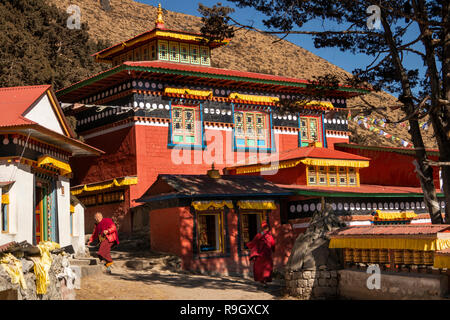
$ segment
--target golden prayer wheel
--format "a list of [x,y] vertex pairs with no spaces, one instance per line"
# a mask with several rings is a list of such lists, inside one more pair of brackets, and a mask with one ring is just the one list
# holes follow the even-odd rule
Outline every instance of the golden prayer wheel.
[[394,261],[392,261],[396,264],[402,264],[403,262],[403,250],[394,250]]
[[424,263],[422,253],[421,251],[414,250],[413,254],[413,258],[414,264],[422,264]]
[[353,262],[361,262],[361,249],[354,249],[353,252]]
[[370,252],[370,262],[373,263],[378,263],[379,261],[379,250],[377,249],[371,249]]
[[413,264],[414,260],[413,262],[413,251],[411,250],[404,250],[403,252],[403,256],[404,264]]
[[369,251],[371,250],[367,249],[362,249],[361,252],[361,262],[365,263],[369,262]]
[[389,263],[389,259],[388,250],[386,249],[380,249],[378,250],[379,252],[378,251],[379,259],[379,263]]
[[344,250],[344,261],[347,262],[353,262],[353,250],[354,249],[346,248]]
[[432,251],[423,251],[423,263],[427,265],[433,265],[434,259],[434,252]]

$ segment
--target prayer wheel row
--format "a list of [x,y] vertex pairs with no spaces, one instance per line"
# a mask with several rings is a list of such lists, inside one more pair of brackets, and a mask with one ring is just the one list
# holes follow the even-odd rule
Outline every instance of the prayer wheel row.
[[[344,248],[344,261],[348,263],[354,262],[355,263],[389,263],[389,253],[388,249],[356,249]],[[427,265],[433,265],[433,251],[402,250],[393,250],[393,264],[404,264]]]

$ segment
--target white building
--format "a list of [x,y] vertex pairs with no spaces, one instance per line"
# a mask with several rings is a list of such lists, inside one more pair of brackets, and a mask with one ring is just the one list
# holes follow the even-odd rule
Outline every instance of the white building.
[[69,126],[50,85],[39,86],[0,88],[0,194],[1,198],[0,245],[12,241],[20,242],[25,240],[34,244],[44,241],[56,241],[63,247],[73,245],[75,251],[84,251],[84,208],[70,195],[70,180],[72,173],[69,160],[72,156],[98,156],[103,152],[75,139],[75,135]]

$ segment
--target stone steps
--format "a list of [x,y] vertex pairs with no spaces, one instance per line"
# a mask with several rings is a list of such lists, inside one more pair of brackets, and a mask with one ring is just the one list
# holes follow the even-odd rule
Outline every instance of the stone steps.
[[97,258],[91,257],[87,257],[85,258],[81,258],[69,259],[69,260],[71,267],[78,276],[82,278],[102,273],[104,268],[99,259]]

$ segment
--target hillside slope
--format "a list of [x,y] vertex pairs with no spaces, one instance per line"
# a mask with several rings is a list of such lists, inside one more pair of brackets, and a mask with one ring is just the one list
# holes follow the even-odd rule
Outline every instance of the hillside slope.
[[[212,63],[214,67],[224,68],[301,78],[311,80],[315,76],[322,76],[331,73],[342,79],[349,73],[311,52],[285,40],[274,43],[275,37],[261,34],[253,31],[240,30],[228,45],[212,51]],[[77,0],[76,4],[81,8],[81,21],[89,25],[88,33],[95,40],[104,40],[115,44],[153,28],[156,15],[156,7],[151,6],[130,0],[111,0],[111,11],[105,11],[101,8],[100,1],[86,0]],[[164,19],[167,28],[199,32],[202,18],[165,10]],[[399,143],[375,134],[368,130],[357,126],[355,122],[350,121],[349,125],[352,132],[352,141],[371,145],[400,146]],[[396,98],[383,92],[377,95],[371,94],[365,97],[373,105],[396,104]],[[407,126],[398,126],[388,125],[382,130],[410,142],[410,136],[407,130]],[[431,129],[423,132],[426,146],[430,148],[437,148]],[[64,11],[73,2],[69,0],[49,0]],[[361,104],[359,97],[349,100],[348,105],[353,106]],[[402,115],[399,110],[391,111],[393,118],[399,119]],[[374,114],[370,118],[381,119],[382,115]]]

